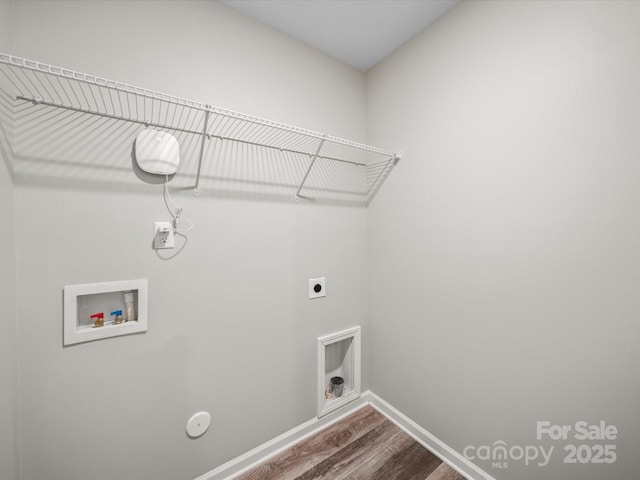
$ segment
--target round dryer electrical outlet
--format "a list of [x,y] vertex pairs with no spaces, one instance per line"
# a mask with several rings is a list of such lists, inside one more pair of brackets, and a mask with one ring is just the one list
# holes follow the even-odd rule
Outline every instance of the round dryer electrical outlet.
[[202,411],[195,414],[188,420],[186,428],[187,435],[191,438],[197,438],[203,435],[208,430],[211,421],[211,417],[209,413],[205,411]]

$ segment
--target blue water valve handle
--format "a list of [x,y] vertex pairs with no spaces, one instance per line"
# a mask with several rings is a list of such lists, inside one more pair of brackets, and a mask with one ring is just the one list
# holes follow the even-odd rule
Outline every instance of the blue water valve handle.
[[111,312],[111,314],[110,315],[114,317],[114,323],[115,325],[119,325],[123,323],[122,310],[118,310]]

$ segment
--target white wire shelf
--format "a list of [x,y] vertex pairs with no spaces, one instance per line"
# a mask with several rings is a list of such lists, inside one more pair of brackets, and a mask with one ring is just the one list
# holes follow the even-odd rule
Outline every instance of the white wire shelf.
[[[94,116],[111,125],[128,124],[124,131],[149,127],[170,131],[178,136],[183,150],[183,164],[178,174],[189,178],[196,194],[200,192],[202,182],[207,181],[212,188],[245,183],[272,187],[295,198],[325,199],[368,204],[402,156],[394,152],[170,95],[6,54],[0,53],[0,93],[5,104],[9,104],[15,120],[16,136],[20,136],[19,128],[69,129],[68,138],[72,138],[72,129],[87,131],[87,115]],[[51,109],[61,109],[68,113],[63,118],[50,114]],[[190,157],[185,165],[185,152]],[[132,135],[124,135],[128,141]]]

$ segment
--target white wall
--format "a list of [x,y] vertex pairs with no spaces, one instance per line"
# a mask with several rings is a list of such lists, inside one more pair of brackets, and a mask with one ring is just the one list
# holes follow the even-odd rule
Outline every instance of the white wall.
[[[368,98],[362,74],[212,2],[101,2],[21,1],[14,4],[14,54],[357,140],[368,138],[369,143],[404,148],[406,156],[374,200],[369,217],[371,249],[367,256],[367,212],[361,209],[191,196],[188,191],[174,194],[195,226],[185,250],[172,261],[161,261],[150,248],[152,221],[167,218],[158,186],[95,188],[80,175],[72,182],[61,182],[46,163],[36,175],[33,158],[18,158],[22,173],[15,188],[15,258],[12,227],[2,232],[2,294],[12,308],[13,257],[16,263],[21,388],[22,480],[192,478],[315,415],[315,337],[371,319],[363,346],[372,350],[370,388],[457,449],[504,440],[513,445],[536,444],[535,421],[550,420],[559,423],[605,420],[619,426],[618,461],[610,466],[562,465],[562,442],[545,470],[513,464],[504,472],[479,462],[498,479],[629,480],[637,477],[639,372],[636,238],[640,232],[637,190],[640,101],[638,55],[640,6],[632,2],[466,2],[368,73]],[[150,330],[145,334],[62,348],[61,294],[65,284],[143,277],[150,278]],[[6,315],[8,362],[0,372],[0,419],[7,424],[17,410],[13,315]],[[183,423],[200,408],[212,411],[213,427],[201,440],[186,439]],[[324,301],[306,301],[306,278],[326,274],[330,294]],[[13,212],[11,179],[0,164],[0,191],[9,215]],[[114,164],[126,172],[128,143],[110,145]],[[13,433],[2,426],[0,449],[12,458]],[[3,460],[1,474],[12,478],[13,466]],[[367,277],[372,294],[367,306]],[[23,142],[23,152],[35,149]]]
[[[69,184],[56,180],[55,169],[43,162],[38,180],[22,174],[16,184],[17,287],[22,393],[23,480],[189,479],[205,472],[315,415],[316,337],[366,321],[367,310],[367,214],[365,209],[251,200],[235,200],[175,191],[174,197],[195,225],[185,249],[172,261],[162,261],[150,247],[153,220],[168,220],[159,186],[92,188],[79,177]],[[340,136],[365,140],[365,75],[249,20],[216,2],[101,2],[21,1],[15,3],[15,54]],[[67,284],[149,277],[150,316],[148,333],[62,348],[61,289]],[[191,441],[184,433],[185,422],[196,410],[210,410],[213,426],[203,438]],[[307,278],[326,275],[329,295],[323,300],[307,300]],[[130,168],[129,155],[113,155],[112,162],[118,168]],[[132,148],[129,143],[112,145],[115,152]],[[17,162],[30,163],[17,152]],[[46,144],[40,153],[46,159]]]
[[[11,150],[7,148],[0,148],[0,201],[3,223],[3,227],[0,231],[0,304],[2,308],[2,314],[0,318],[0,400],[0,479],[15,480],[18,474],[18,447],[19,443],[18,412],[18,372],[17,361],[15,253],[14,202],[14,189],[11,169],[12,163]],[[7,53],[12,52],[12,31],[13,9],[12,3],[0,1],[0,51]],[[3,97],[0,101],[0,121],[2,129],[0,136],[12,134],[8,104]],[[6,85],[2,82],[1,86],[6,90]]]
[[466,445],[491,445],[500,439],[512,445],[552,445],[536,440],[536,421],[545,419],[560,424],[607,421],[621,431],[614,443],[617,447],[618,461],[612,465],[563,465],[565,442],[557,442],[550,467],[523,467],[511,460],[507,470],[493,469],[490,461],[478,463],[498,479],[588,479],[627,480],[638,478],[640,467],[640,380],[640,295],[640,188],[640,62],[640,2],[579,2],[465,2],[368,73],[369,143],[401,146],[407,154],[370,207],[370,388],[460,452]]

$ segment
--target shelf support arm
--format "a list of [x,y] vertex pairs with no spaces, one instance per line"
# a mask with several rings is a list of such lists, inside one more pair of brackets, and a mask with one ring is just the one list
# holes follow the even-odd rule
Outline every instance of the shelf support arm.
[[371,185],[367,192],[368,199],[369,199],[367,203],[373,198],[392,170],[402,158],[405,152],[401,151],[394,154],[389,160],[387,164],[380,172],[377,177]]
[[207,131],[210,114],[211,113],[208,108],[205,112],[205,116],[202,133],[200,149],[199,158],[194,189],[194,195],[199,197],[199,186],[201,171],[202,164],[204,152],[205,143],[207,136]]
[[299,200],[301,191],[314,165],[317,159],[325,141],[325,138],[322,138],[317,149],[317,150],[313,156],[310,164],[295,195],[295,200]]

